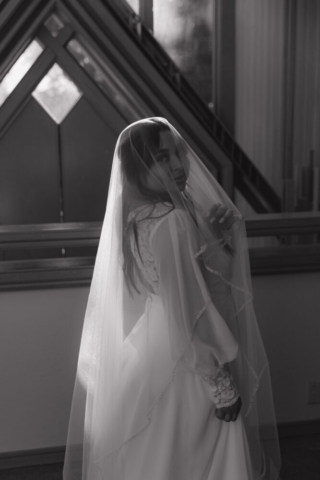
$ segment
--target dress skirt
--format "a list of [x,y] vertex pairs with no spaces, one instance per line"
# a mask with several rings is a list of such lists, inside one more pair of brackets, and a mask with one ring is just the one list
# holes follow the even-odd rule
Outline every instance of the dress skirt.
[[123,444],[115,455],[111,475],[107,471],[107,462],[102,460],[100,466],[106,480],[110,478],[117,480],[251,480],[249,452],[241,416],[234,422],[227,423],[216,418],[214,405],[210,399],[202,377],[180,365],[176,367],[173,361],[169,333],[169,329],[160,295],[149,294],[144,312],[124,342],[124,361],[122,374],[123,390],[122,415]]

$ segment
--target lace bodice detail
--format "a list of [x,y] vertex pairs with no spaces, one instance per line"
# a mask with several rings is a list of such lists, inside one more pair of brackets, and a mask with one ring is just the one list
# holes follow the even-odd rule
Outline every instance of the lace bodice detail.
[[[154,209],[150,205],[139,207],[130,213],[128,219],[129,221],[135,218],[137,229],[139,251],[136,243],[133,232],[132,232],[130,240],[132,252],[144,278],[147,283],[151,288],[152,293],[159,295],[159,276],[151,250],[149,241],[152,232],[159,222],[161,222],[172,209],[172,205],[160,203],[155,205]],[[143,219],[147,216],[151,218]]]

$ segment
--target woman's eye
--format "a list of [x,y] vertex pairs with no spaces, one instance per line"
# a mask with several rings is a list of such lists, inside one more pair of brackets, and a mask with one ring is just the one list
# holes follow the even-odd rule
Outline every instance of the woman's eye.
[[158,162],[163,163],[169,161],[169,156],[167,155],[165,155],[161,157],[158,161]]

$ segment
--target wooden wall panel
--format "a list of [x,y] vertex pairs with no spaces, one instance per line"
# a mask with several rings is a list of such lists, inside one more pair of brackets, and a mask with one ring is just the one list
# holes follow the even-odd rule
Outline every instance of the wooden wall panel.
[[11,126],[0,139],[0,223],[5,225],[60,222],[59,188],[59,169],[57,139],[57,126],[35,99],[31,98]]
[[297,2],[297,14],[296,37],[297,42],[296,57],[295,84],[294,115],[294,138],[293,161],[294,165],[309,165],[310,159],[310,150],[314,150],[315,155],[315,159],[319,167],[320,157],[320,136],[319,132],[320,120],[320,5],[318,0],[306,0],[303,2]]
[[275,189],[280,196],[282,192],[282,166],[283,144],[283,93],[284,29],[285,0],[267,0],[260,2],[253,0],[236,0],[236,81],[235,134],[237,140],[255,164]]
[[114,150],[117,137],[95,112],[83,97],[81,99],[60,126],[64,200],[64,220],[68,222],[99,221],[103,220],[106,206],[107,196]]

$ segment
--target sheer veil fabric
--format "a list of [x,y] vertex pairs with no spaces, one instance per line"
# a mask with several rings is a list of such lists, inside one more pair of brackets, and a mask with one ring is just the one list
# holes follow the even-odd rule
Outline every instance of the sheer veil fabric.
[[[162,118],[151,118],[139,121],[127,127],[120,135],[115,149],[106,210],[84,322],[69,428],[64,473],[64,480],[239,480],[278,479],[280,461],[268,363],[254,313],[245,225],[240,213],[213,176],[175,128]],[[215,408],[208,391],[209,379],[215,379],[223,365],[227,366],[242,400],[242,409],[236,422],[225,423],[214,416]],[[205,213],[218,203],[235,212],[236,221],[228,231],[219,222],[209,223]],[[167,152],[156,133],[157,128],[169,135],[177,169],[167,168]],[[151,190],[146,178],[160,186]]]

